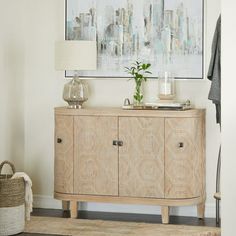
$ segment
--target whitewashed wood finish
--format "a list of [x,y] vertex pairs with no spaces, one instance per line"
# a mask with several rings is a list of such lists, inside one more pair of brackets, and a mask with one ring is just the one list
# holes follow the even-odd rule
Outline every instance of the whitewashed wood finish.
[[62,204],[62,209],[65,211],[70,209],[70,202],[68,201],[64,201],[63,199]]
[[183,111],[179,111],[157,110],[126,110],[119,108],[107,108],[101,107],[81,109],[70,109],[63,107],[57,107],[59,108],[55,108],[55,113],[58,114],[63,115],[84,116],[110,116],[123,117],[121,116],[128,117],[160,117],[164,118],[171,117],[177,118],[178,117],[185,118],[189,117],[189,118],[202,116],[204,109],[192,109]]
[[78,202],[74,200],[73,200],[71,201],[70,202],[70,210],[71,218],[72,218],[76,219],[78,215]]
[[74,151],[74,165],[75,169],[74,174],[74,194],[114,195],[118,195],[118,147],[112,145],[113,140],[117,140],[118,136],[117,117],[85,116],[76,116],[74,122],[74,140],[75,144]]
[[169,206],[162,206],[161,208],[162,220],[163,225],[164,224],[168,224],[169,222]]
[[[117,108],[101,108],[79,109],[55,108],[56,117],[55,142],[58,134],[62,133],[62,139],[70,140],[67,145],[63,142],[64,147],[60,144],[55,143],[55,198],[65,201],[70,201],[72,217],[76,217],[77,202],[97,202],[158,205],[162,206],[162,213],[163,223],[168,223],[169,207],[174,206],[197,205],[198,217],[204,217],[205,199],[205,109],[194,109],[186,111],[152,111],[134,110],[128,111]],[[120,139],[123,143],[122,147],[113,146],[111,141]],[[180,149],[177,145],[182,141],[185,146]],[[159,144],[164,148],[163,154],[161,154]],[[154,154],[161,158],[155,161]]]
[[199,219],[203,219],[205,214],[205,202],[203,202],[197,205],[197,215]]
[[105,203],[132,204],[152,205],[169,206],[182,206],[195,205],[203,203],[205,200],[201,197],[192,198],[180,199],[157,198],[150,198],[132,197],[112,196],[92,195],[67,194],[59,193],[54,193],[54,197],[57,199],[69,201],[67,200],[75,200],[81,202],[90,202]]
[[203,196],[205,203],[206,193],[206,178],[205,180],[206,172],[206,162],[205,158],[206,146],[205,126],[205,110],[200,118],[199,116],[200,121],[199,119],[200,125],[199,123],[200,132],[199,130],[200,134],[198,135],[200,135],[199,139],[200,139],[199,143],[200,151],[199,162],[200,160],[200,171],[201,187],[201,196]]
[[140,197],[149,197],[164,198],[164,118],[124,117],[119,117],[119,140],[123,140],[123,146],[119,148],[119,196]]
[[[74,147],[73,138],[73,116],[56,115],[55,120],[55,151],[54,174],[54,191],[62,193],[73,193],[73,165],[74,167],[73,160],[73,145]],[[58,138],[62,140],[62,142],[61,143],[57,143]]]
[[[165,121],[165,198],[188,198],[200,196],[202,193],[202,183],[203,179],[201,165],[202,150],[201,131],[201,118],[167,118]],[[183,143],[183,147],[178,147],[181,142]]]

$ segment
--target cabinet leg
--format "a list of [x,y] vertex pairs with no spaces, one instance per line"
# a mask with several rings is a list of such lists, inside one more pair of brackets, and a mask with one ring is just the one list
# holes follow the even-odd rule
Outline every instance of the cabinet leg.
[[163,206],[161,207],[162,221],[163,224],[168,224],[169,222],[169,207],[167,206]]
[[77,201],[70,201],[70,210],[71,218],[77,218],[78,212],[78,205]]
[[199,219],[203,219],[205,214],[205,202],[198,204],[197,207],[197,215]]
[[69,202],[70,203],[69,201],[62,201],[62,209],[65,211],[70,209],[70,207],[68,206],[70,206]]

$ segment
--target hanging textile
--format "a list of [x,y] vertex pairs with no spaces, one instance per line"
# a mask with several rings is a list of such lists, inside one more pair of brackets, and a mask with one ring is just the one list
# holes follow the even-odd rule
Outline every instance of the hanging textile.
[[208,98],[210,100],[215,104],[216,108],[216,122],[220,124],[221,124],[221,16],[219,16],[216,27],[212,44],[212,53],[207,78],[212,81],[211,85]]

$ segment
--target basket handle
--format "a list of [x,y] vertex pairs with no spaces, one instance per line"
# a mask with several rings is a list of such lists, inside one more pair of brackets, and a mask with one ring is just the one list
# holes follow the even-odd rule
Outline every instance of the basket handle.
[[10,165],[10,166],[14,175],[15,171],[16,173],[15,167],[11,162],[7,161],[3,161],[0,165],[0,174],[1,174],[3,166],[6,164]]

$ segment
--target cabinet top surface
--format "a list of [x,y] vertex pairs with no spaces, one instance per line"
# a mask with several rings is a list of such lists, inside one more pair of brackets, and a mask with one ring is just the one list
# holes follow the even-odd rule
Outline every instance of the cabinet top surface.
[[83,116],[93,116],[91,115],[98,116],[125,116],[156,117],[195,117],[204,116],[205,114],[205,109],[193,109],[181,111],[171,110],[125,110],[121,108],[96,107],[94,108],[72,109],[65,107],[56,107],[55,110],[55,114],[58,115],[70,115],[74,116],[78,115]]

